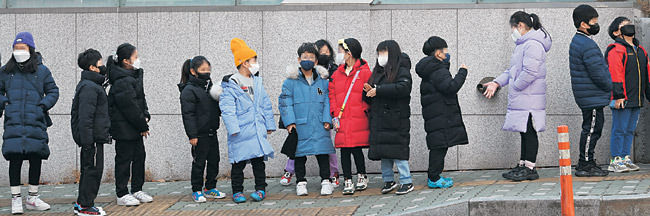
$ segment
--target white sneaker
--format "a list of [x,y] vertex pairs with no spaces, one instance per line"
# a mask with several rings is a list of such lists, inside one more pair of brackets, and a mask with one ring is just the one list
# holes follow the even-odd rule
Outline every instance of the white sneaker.
[[147,193],[143,191],[139,191],[133,194],[133,196],[141,203],[148,203],[153,201],[153,197],[147,194]]
[[354,194],[355,190],[353,182],[352,184],[352,179],[346,179],[344,182],[344,188],[342,194],[345,195],[350,195]]
[[321,184],[321,190],[320,194],[323,195],[331,195],[333,192],[333,187],[332,183],[328,180],[323,180]]
[[365,190],[367,188],[368,180],[366,175],[364,174],[358,174],[358,180],[356,185],[355,190],[360,191]]
[[304,182],[299,182],[296,187],[296,194],[299,196],[304,196],[308,195],[307,187],[307,182],[303,181]]
[[627,168],[631,171],[638,171],[640,169],[638,165],[634,164],[630,158],[629,159],[629,155],[624,157],[623,162]]
[[29,196],[28,194],[26,201],[26,208],[29,210],[43,211],[48,210],[50,209],[50,205],[46,203],[39,198],[39,196]]
[[16,196],[12,198],[12,214],[23,214],[23,208],[22,201],[22,197],[18,196]]
[[608,166],[608,171],[617,173],[626,172],[630,171],[628,167],[624,164],[622,159],[619,157],[615,157],[610,163],[609,168]]
[[140,201],[130,194],[128,194],[120,198],[118,196],[117,201],[117,205],[126,206],[136,206],[140,205]]

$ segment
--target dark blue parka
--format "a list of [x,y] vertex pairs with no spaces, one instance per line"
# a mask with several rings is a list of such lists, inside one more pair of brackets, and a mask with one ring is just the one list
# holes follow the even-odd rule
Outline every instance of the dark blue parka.
[[4,68],[0,69],[0,109],[4,111],[4,129],[2,149],[3,156],[8,160],[15,159],[22,159],[24,160],[34,158],[47,159],[50,154],[48,143],[46,112],[56,104],[59,96],[59,90],[55,82],[49,69],[42,64],[42,60],[40,55],[33,56],[39,60],[36,72],[23,72],[19,67],[5,71]]
[[581,109],[589,109],[603,107],[607,106],[610,102],[611,92],[613,88],[612,80],[608,68],[607,64],[600,49],[596,43],[582,32],[578,32],[574,36],[570,45],[569,54],[570,71],[573,94],[576,102]]

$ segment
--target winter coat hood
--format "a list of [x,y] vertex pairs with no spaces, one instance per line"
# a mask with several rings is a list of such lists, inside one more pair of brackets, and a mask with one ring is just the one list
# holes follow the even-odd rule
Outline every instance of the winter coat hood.
[[544,48],[545,52],[549,52],[552,44],[552,40],[551,35],[541,30],[542,29],[538,30],[531,29],[531,30],[521,37],[516,40],[516,45],[524,44],[528,41],[536,41],[542,44],[543,48]]
[[439,60],[433,56],[427,56],[419,61],[416,65],[416,72],[418,76],[425,80],[429,79],[432,74],[442,68],[449,70],[450,66],[450,63],[445,63]]
[[[285,71],[285,75],[287,79],[298,79],[299,76],[304,76],[301,71],[299,65],[291,65],[287,66]],[[329,77],[329,72],[326,68],[322,67],[324,66],[316,65],[313,70],[315,70],[319,75],[322,79],[328,79]]]

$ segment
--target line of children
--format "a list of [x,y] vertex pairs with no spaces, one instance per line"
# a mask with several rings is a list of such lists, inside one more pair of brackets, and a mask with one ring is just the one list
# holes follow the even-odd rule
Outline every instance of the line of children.
[[[218,95],[213,89],[213,84],[210,77],[211,65],[209,61],[203,56],[197,56],[193,58],[186,60],[181,71],[181,82],[178,86],[181,92],[180,97],[182,117],[186,134],[192,147],[192,169],[191,173],[192,195],[193,200],[200,203],[206,201],[206,197],[219,199],[223,198],[227,195],[216,188],[220,157],[219,146],[217,136],[217,130],[219,127],[219,117],[221,113],[218,103]],[[206,160],[207,162],[207,171],[204,185],[204,172],[206,172]]]
[[[406,194],[414,189],[409,169],[411,66],[410,59],[393,40],[382,41],[377,48],[378,59],[373,72],[361,57],[362,47],[357,39],[349,38],[338,41],[337,67],[333,62],[332,49],[326,41],[302,44],[298,49],[298,65],[289,65],[279,100],[280,113],[289,133],[297,133],[298,139],[294,163],[297,180],[296,192],[298,196],[308,195],[305,164],[309,155],[316,155],[321,177],[321,195],[330,195],[338,181],[338,170],[331,171],[332,164],[337,168],[334,146],[341,149],[341,157],[345,180],[343,194],[348,195],[368,187],[362,148],[369,147],[368,159],[381,161],[384,186],[381,193],[388,193],[399,187],[397,194]],[[192,197],[195,202],[205,202],[207,198],[223,198],[227,195],[216,188],[220,157],[217,136],[220,114],[224,119],[228,136],[228,153],[231,170],[233,198],[234,203],[245,202],[243,170],[248,162],[252,164],[256,191],[249,196],[259,202],[266,198],[265,161],[275,153],[266,137],[275,130],[272,105],[258,73],[257,53],[242,40],[235,37],[230,44],[238,72],[224,77],[220,85],[213,85],[210,77],[211,63],[201,55],[184,61],[179,87],[183,122],[192,150]],[[145,152],[143,138],[149,136],[149,114],[143,88],[143,73],[135,46],[126,43],[119,46],[115,55],[110,56],[105,67],[98,51],[89,49],[79,54],[78,65],[83,70],[73,98],[71,126],[74,140],[81,149],[81,171],[78,199],[74,206],[75,213],[82,215],[105,215],[103,208],[94,206],[103,170],[103,146],[116,139],[115,169],[117,204],[131,206],[153,201],[153,197],[143,192]],[[589,5],[579,5],[573,12],[573,21],[577,30],[570,47],[571,81],[575,99],[583,114],[579,161],[576,176],[604,176],[608,175],[595,163],[594,150],[603,128],[604,120],[603,107],[610,105],[613,117],[610,172],[622,172],[640,169],[629,158],[635,128],[644,97],[650,101],[650,66],[647,53],[635,37],[635,26],[625,17],[617,17],[609,27],[608,33],[615,43],[609,45],[604,58],[597,45],[590,37],[599,33],[598,12]],[[520,132],[522,138],[520,163],[515,168],[503,174],[504,178],[516,181],[538,179],[535,164],[538,147],[537,133],[545,130],[545,60],[552,43],[550,34],[543,28],[537,15],[519,11],[511,16],[512,37],[516,44],[509,69],[492,82],[485,84],[485,97],[491,98],[498,87],[510,84],[508,110],[503,130]],[[467,67],[462,65],[455,77],[450,74],[449,52],[445,39],[434,36],[427,39],[422,49],[426,57],[419,61],[415,68],[422,81],[421,87],[423,114],[429,151],[428,186],[432,188],[447,188],[453,186],[453,180],[441,176],[448,147],[469,144],[457,96],[467,76]],[[23,31],[15,37],[13,58],[0,71],[13,77],[0,81],[0,106],[6,111],[5,134],[15,129],[16,124],[9,124],[24,110],[11,110],[14,103],[27,103],[18,99],[11,100],[20,89],[10,89],[14,76],[29,79],[23,72],[36,71],[37,87],[21,86],[22,90],[37,91],[38,98],[26,97],[22,100],[36,100],[38,114],[43,121],[21,121],[36,123],[20,126],[44,130],[51,125],[47,112],[55,104],[58,97],[58,88],[34,47],[32,35]],[[30,190],[27,209],[47,210],[50,206],[38,198],[37,189],[41,160],[50,155],[46,145],[35,145],[33,149],[17,149],[12,143],[12,137],[6,136],[2,154],[10,161],[10,176],[12,187],[12,213],[22,213],[18,173],[23,160],[30,160]],[[355,160],[358,178],[355,186],[352,182],[351,154]],[[394,164],[398,167],[400,186],[394,180]],[[329,129],[337,131],[333,147]],[[108,81],[112,86],[107,97],[105,85]],[[130,176],[132,185],[130,194],[127,187]],[[442,120],[449,124],[435,124]],[[522,94],[528,97],[515,99]]]

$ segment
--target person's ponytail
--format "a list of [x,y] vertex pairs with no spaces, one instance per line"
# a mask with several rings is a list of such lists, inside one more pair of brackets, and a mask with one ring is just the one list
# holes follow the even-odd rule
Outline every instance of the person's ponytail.
[[530,16],[532,19],[532,25],[531,27],[536,30],[539,30],[542,26],[541,21],[540,23],[540,19],[536,14],[532,13],[531,12]]
[[550,37],[550,35],[542,25],[539,17],[537,14],[531,13],[530,16],[532,20],[532,25],[531,27],[536,30],[540,30],[544,32],[545,36],[546,37]]
[[180,83],[184,84],[185,82],[186,84],[189,79],[190,73],[191,73],[190,70],[191,66],[190,68],[191,59],[187,59],[183,64],[181,72],[181,76]]
[[108,58],[106,62],[107,67],[117,66],[118,65],[116,61],[114,59],[114,55],[110,55],[109,57],[108,55]]

